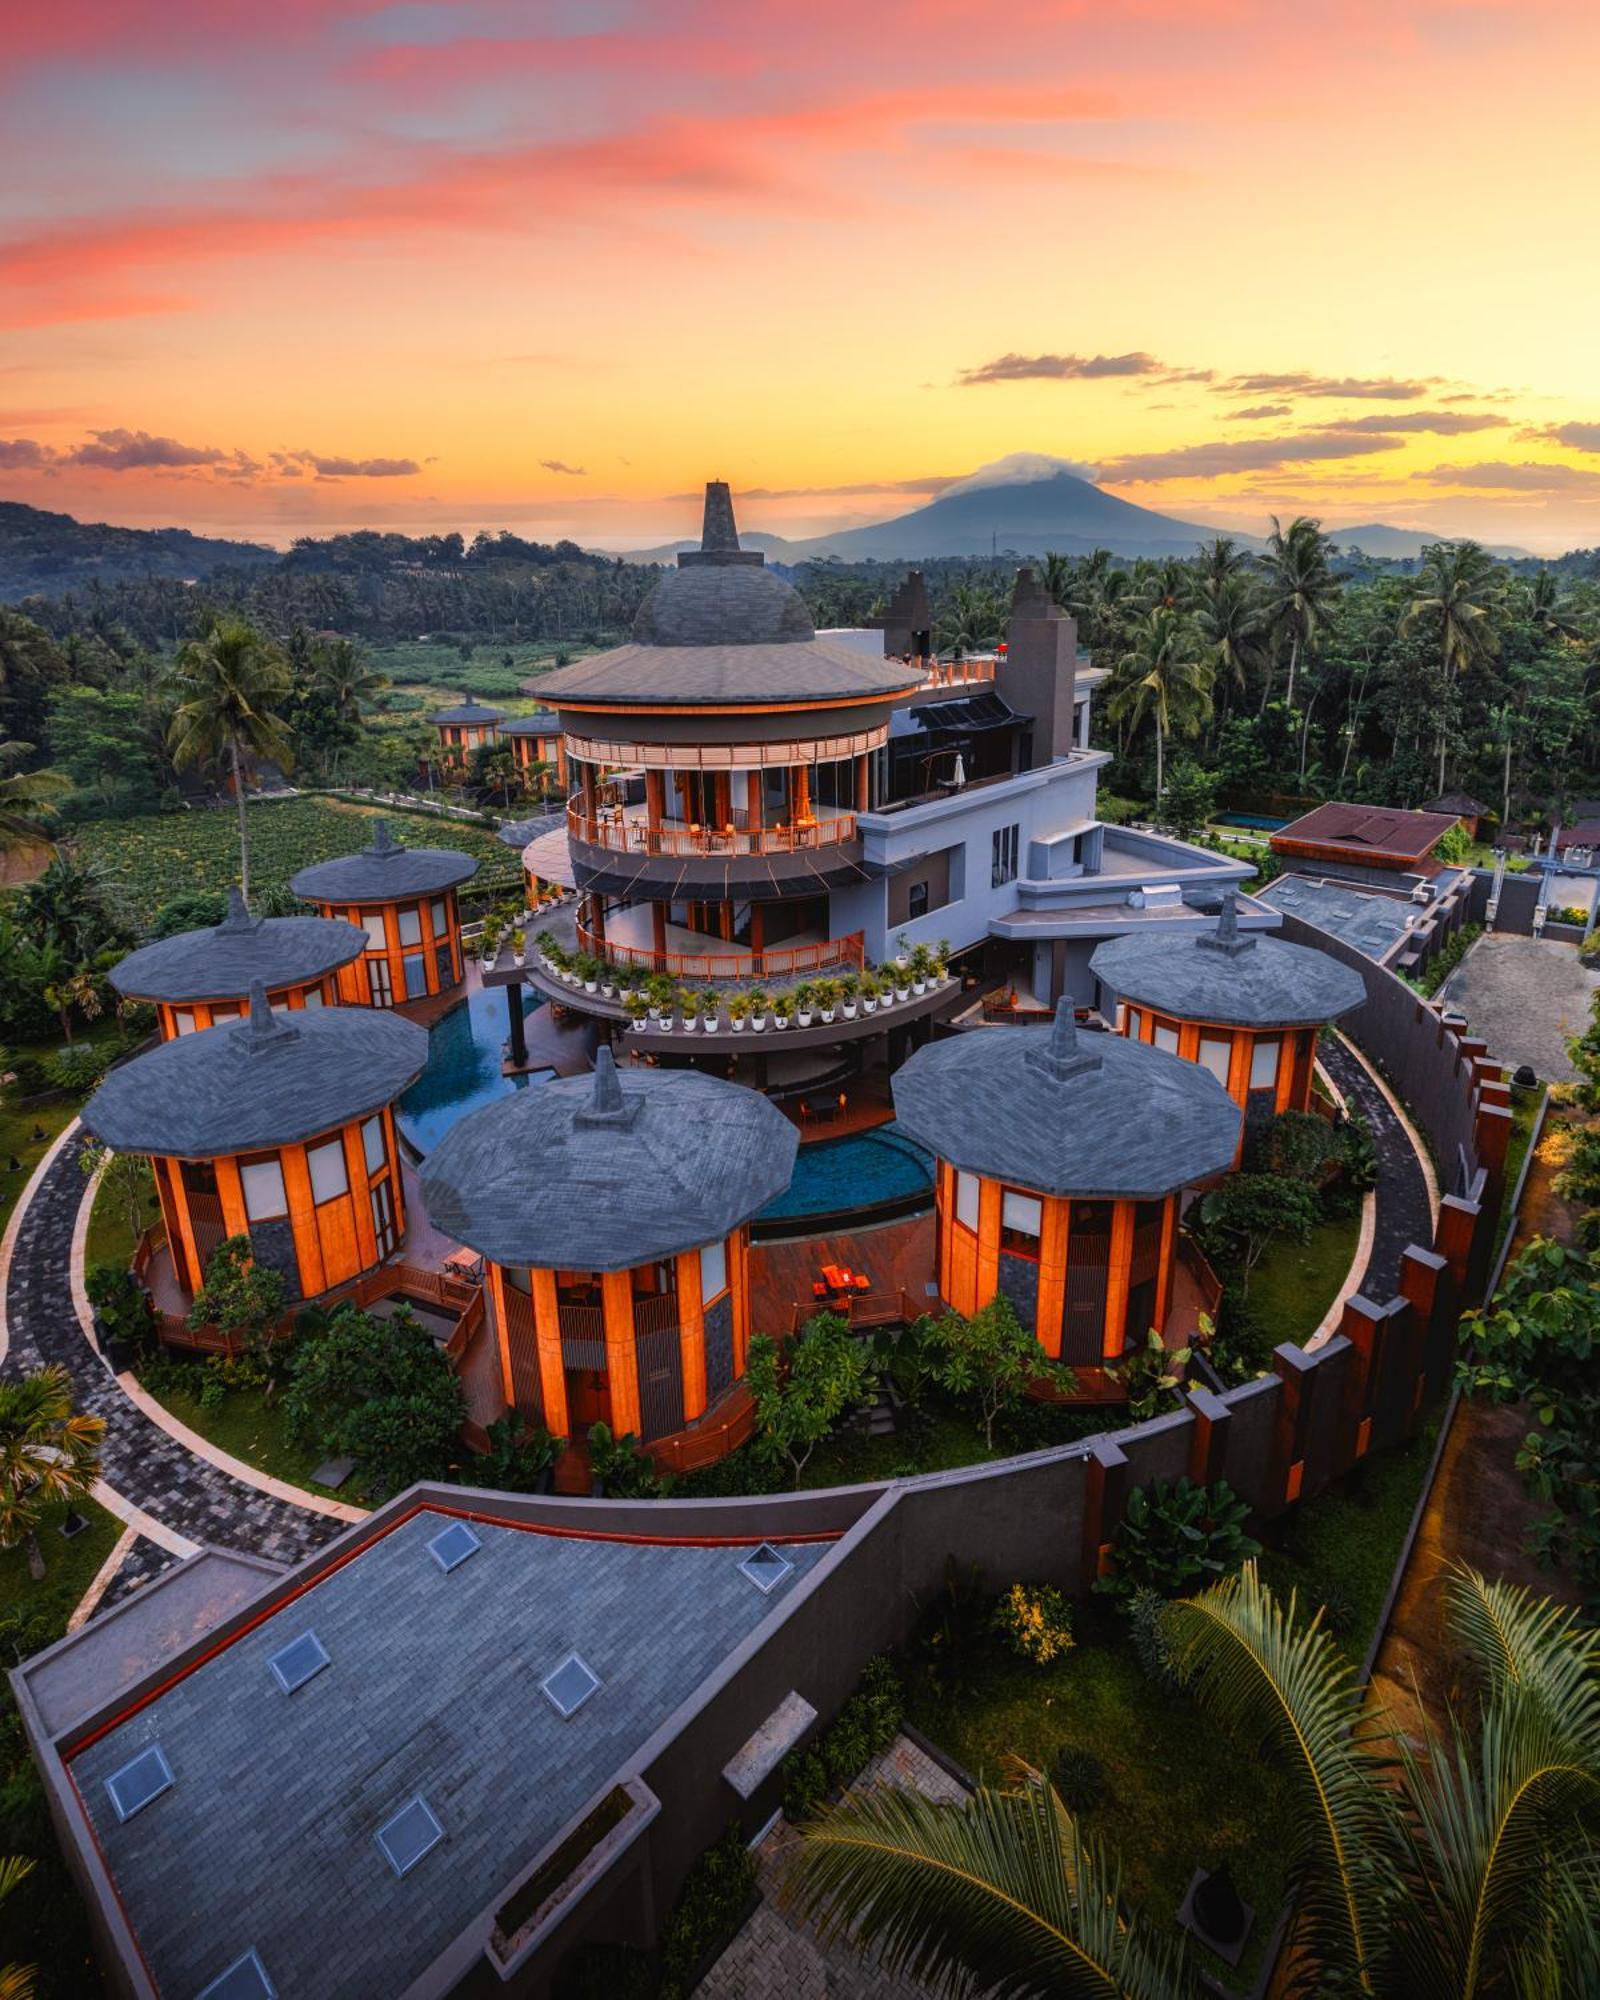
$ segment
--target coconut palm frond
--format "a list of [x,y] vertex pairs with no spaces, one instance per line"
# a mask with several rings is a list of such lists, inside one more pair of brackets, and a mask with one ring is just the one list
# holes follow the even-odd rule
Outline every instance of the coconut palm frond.
[[1454,1569],[1446,1584],[1447,1615],[1455,1635],[1463,1641],[1484,1673],[1490,1698],[1513,1696],[1519,1689],[1578,1693],[1586,1687],[1596,1729],[1600,1731],[1600,1686],[1591,1679],[1600,1668],[1600,1633],[1581,1624],[1578,1612],[1517,1586],[1491,1582],[1465,1564]]
[[1047,1784],[1031,1773],[1015,1790],[983,1788],[963,1806],[932,1802],[916,1794],[887,1788],[844,1800],[803,1829],[788,1893],[830,1933],[847,1930],[889,1970],[915,1980],[936,1996],[976,1989],[1005,2000],[1059,1995],[1060,2000],[1180,2000],[1196,1988],[1183,1956],[1123,1914],[1118,1872],[1080,1831]]
[[1513,1955],[1508,1972],[1510,1988],[1517,2000],[1566,2000],[1571,1994],[1600,1994],[1600,1857],[1597,1853],[1570,1867],[1549,1883],[1546,1919],[1534,1938]]
[[1317,1966],[1318,1993],[1373,1990],[1372,1965],[1381,1945],[1383,1903],[1394,1849],[1395,1809],[1389,1789],[1372,1781],[1390,1762],[1378,1749],[1386,1739],[1381,1719],[1364,1709],[1357,1678],[1319,1622],[1297,1623],[1295,1597],[1281,1604],[1248,1562],[1239,1574],[1170,1607],[1167,1615],[1175,1668],[1198,1704],[1242,1744],[1258,1744],[1278,1762],[1297,1797],[1295,1867],[1299,1882],[1303,1956]]

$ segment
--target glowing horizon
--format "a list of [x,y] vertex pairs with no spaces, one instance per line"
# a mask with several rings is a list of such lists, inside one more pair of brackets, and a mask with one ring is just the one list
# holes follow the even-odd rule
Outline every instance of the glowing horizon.
[[799,537],[902,513],[983,464],[1020,451],[1072,460],[1121,497],[1182,519],[1261,532],[1269,512],[1427,528],[1545,551],[1600,544],[1600,395],[1591,359],[1600,288],[1591,212],[1596,150],[1588,80],[1600,51],[1600,11],[1577,0],[1312,0],[1293,10],[1242,0],[1023,0],[1000,15],[969,0],[888,0],[877,8],[612,0],[215,0],[66,0],[8,21],[0,209],[0,496],[91,518],[283,541],[340,527],[497,528],[634,548],[691,533],[705,477],[733,482],[743,527]]

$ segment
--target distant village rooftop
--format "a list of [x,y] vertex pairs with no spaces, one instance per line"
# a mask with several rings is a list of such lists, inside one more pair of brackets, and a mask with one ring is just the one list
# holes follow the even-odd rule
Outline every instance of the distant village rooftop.
[[228,914],[221,924],[157,940],[126,955],[108,974],[111,984],[122,994],[144,1001],[175,1003],[243,997],[259,981],[270,991],[311,982],[355,960],[367,945],[364,931],[342,920],[313,917],[260,918],[252,916],[239,889],[230,889]]
[[593,1074],[553,1081],[515,1093],[460,1120],[429,1156],[421,1183],[432,1222],[499,1265],[608,1271],[626,1270],[724,1237],[788,1188],[798,1144],[797,1129],[763,1095],[691,1070],[632,1070],[619,1075],[608,1047],[601,1045]]
[[1070,998],[1062,998],[1051,1029],[982,1028],[929,1044],[912,1055],[891,1081],[897,1120],[911,1136],[958,1169],[1051,1195],[1156,1198],[1233,1167],[1242,1114],[1208,1070],[1155,1047],[1108,1034],[1079,1034]]
[[409,896],[435,894],[468,880],[477,870],[474,857],[454,849],[409,848],[394,840],[387,819],[376,821],[372,845],[362,852],[311,865],[291,878],[291,891],[304,899],[331,904],[382,903]]
[[421,1073],[428,1056],[428,1032],[389,1013],[358,1007],[333,1007],[274,1016],[259,980],[252,989],[250,1011],[245,1021],[163,1043],[109,1073],[82,1110],[83,1122],[96,1137],[117,1151],[206,1160],[295,1143],[371,1113],[392,1102]]
[[463,703],[442,709],[429,715],[428,722],[434,726],[452,725],[476,725],[487,726],[502,723],[504,719],[503,712],[481,704],[469,693]]
[[1186,1019],[1247,1027],[1321,1026],[1363,1004],[1367,995],[1361,975],[1328,954],[1266,935],[1241,933],[1233,892],[1225,891],[1216,929],[1175,934],[1168,930],[1121,937],[1099,945],[1090,962],[1091,970],[1122,999]]
[[912,691],[922,683],[919,672],[834,640],[818,637],[804,602],[790,584],[766,569],[761,551],[740,549],[729,488],[722,481],[707,484],[702,548],[680,553],[678,569],[667,572],[642,603],[634,620],[632,642],[575,663],[539,680],[539,694],[560,708],[646,703],[651,706],[792,705],[803,702],[882,698]]

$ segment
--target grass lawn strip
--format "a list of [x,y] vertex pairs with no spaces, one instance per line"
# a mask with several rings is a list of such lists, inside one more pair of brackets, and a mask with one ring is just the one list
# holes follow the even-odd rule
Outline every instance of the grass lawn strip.
[[1349,1274],[1361,1234],[1360,1212],[1316,1223],[1304,1244],[1289,1236],[1277,1236],[1251,1275],[1247,1302],[1276,1345],[1287,1341],[1302,1346],[1314,1335]]

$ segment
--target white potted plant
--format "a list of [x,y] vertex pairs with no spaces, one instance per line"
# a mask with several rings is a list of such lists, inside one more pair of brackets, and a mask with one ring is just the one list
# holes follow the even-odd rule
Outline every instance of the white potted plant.
[[749,995],[750,1023],[753,1032],[758,1033],[765,1031],[770,1002],[766,993],[758,989]]
[[931,955],[926,945],[920,943],[914,948],[911,958],[911,980],[912,994],[920,996],[926,992],[932,962]]
[[624,996],[623,1004],[631,1028],[635,1031],[643,1032],[646,1024],[647,1003],[643,995],[637,992],[631,991]]
[[796,1025],[803,1030],[811,1025],[814,993],[814,988],[810,982],[801,982],[796,989],[794,997]]
[[525,932],[520,926],[513,929],[510,935],[514,965],[519,969],[523,967],[525,960]]
[[909,965],[910,959],[909,949],[905,935],[903,933],[896,939],[896,949],[895,962],[896,966],[903,969]]
[[773,1015],[775,1032],[789,1028],[794,1006],[791,996],[786,993],[778,995],[773,1004]]
[[853,973],[846,973],[837,983],[840,996],[841,1009],[844,1020],[854,1020],[858,1013],[858,1001],[861,985],[860,977]]
[[860,981],[860,1002],[863,1014],[869,1016],[875,1013],[878,1007],[880,986],[877,976],[869,971],[862,974]]
[[748,997],[742,994],[736,994],[728,1001],[727,1010],[732,1030],[736,1033],[743,1032],[751,1011],[751,1003]]
[[597,993],[599,984],[600,962],[591,956],[583,962],[582,969],[584,990],[591,994]]
[[715,988],[707,988],[702,991],[700,998],[700,1007],[703,1018],[705,1033],[715,1033],[720,1026],[719,1013],[721,1005],[721,996]]
[[815,999],[822,1024],[831,1024],[835,1018],[839,991],[838,983],[830,979],[825,979],[816,983]]
[[698,1004],[695,994],[684,988],[678,995],[678,1008],[683,1030],[692,1033],[698,1026]]

